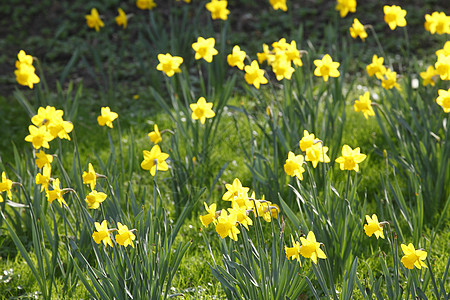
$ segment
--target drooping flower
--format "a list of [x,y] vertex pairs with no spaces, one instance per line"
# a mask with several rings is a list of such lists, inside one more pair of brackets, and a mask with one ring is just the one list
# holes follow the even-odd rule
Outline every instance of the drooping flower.
[[432,15],[426,14],[425,17],[426,20],[424,25],[425,29],[426,30],[433,34],[437,33],[438,34],[450,34],[450,16],[448,16],[443,12],[438,12],[436,11],[431,14]]
[[366,67],[368,75],[371,76],[375,75],[377,78],[381,80],[386,72],[386,68],[383,64],[384,62],[384,58],[382,57],[377,58],[379,57],[377,55],[373,55],[372,62],[371,64],[367,65],[367,67]]
[[101,115],[97,117],[98,124],[101,126],[105,126],[105,125],[111,128],[113,128],[113,124],[112,123],[118,116],[118,114],[114,112],[111,111],[109,107],[102,107],[101,110]]
[[96,28],[94,29],[98,32],[100,29],[100,27],[104,27],[104,24],[100,17],[96,8],[92,8],[90,13],[89,15],[85,15],[86,21],[89,28]]
[[91,163],[89,163],[88,168],[88,172],[84,171],[82,175],[83,183],[84,184],[89,184],[92,191],[95,189],[96,184],[97,174],[94,169]]
[[314,60],[314,65],[315,63],[316,68],[314,72],[314,75],[319,77],[322,76],[325,82],[327,82],[329,77],[339,77],[340,75],[338,68],[340,64],[341,63],[335,62],[333,62],[331,56],[327,54],[321,59],[323,60]]
[[171,54],[167,53],[168,54],[158,54],[157,58],[158,56],[159,63],[156,68],[156,69],[165,73],[168,77],[172,77],[175,73],[181,73],[180,66],[183,62],[183,58],[182,57],[174,56],[172,58]]
[[197,42],[196,42],[192,44],[192,48],[196,51],[195,58],[197,60],[202,58],[209,63],[211,63],[214,55],[218,54],[218,51],[214,48],[215,44],[215,39],[211,37],[205,40],[203,37],[198,37]]
[[433,66],[428,66],[427,70],[424,72],[420,72],[420,76],[423,80],[423,86],[427,86],[429,83],[431,86],[435,86],[435,77],[436,77],[440,74],[438,74]]
[[141,163],[141,168],[145,170],[149,170],[151,175],[155,177],[156,170],[161,171],[166,171],[168,170],[168,166],[166,162],[166,160],[169,156],[169,154],[161,152],[161,150],[159,146],[158,145],[154,145],[150,151],[144,150],[143,153],[144,159]]
[[153,1],[155,0],[137,0],[136,2],[136,6],[140,9],[143,10],[151,10],[158,5]]
[[247,83],[250,84],[254,85],[258,90],[260,86],[260,84],[265,84],[269,81],[265,78],[264,74],[264,70],[261,70],[257,61],[252,61],[251,65],[243,67],[246,73],[244,77]]
[[286,174],[292,177],[296,176],[298,179],[303,180],[303,175],[302,175],[305,170],[303,167],[304,158],[303,155],[298,155],[296,156],[293,152],[289,151],[288,156],[288,158],[284,166],[284,171],[285,169]]
[[119,222],[117,222],[118,229],[118,233],[115,237],[116,242],[120,245],[126,247],[130,244],[134,249],[134,245],[133,241],[136,237],[133,232],[129,230],[127,226],[122,224]]
[[286,0],[269,0],[269,2],[274,10],[278,10],[279,9],[284,11],[288,11],[287,10]]
[[68,206],[63,197],[63,195],[65,192],[60,187],[60,183],[59,179],[55,179],[52,183],[52,190],[48,189],[46,191],[46,195],[47,199],[51,204],[54,200],[58,200],[58,201],[62,208],[63,204],[67,206]]
[[109,246],[113,247],[113,244],[110,235],[110,231],[108,228],[107,222],[105,219],[101,224],[97,222],[95,222],[95,227],[97,231],[93,233],[92,237],[97,244],[100,244],[102,241],[105,246],[109,245]]
[[300,254],[300,248],[301,246],[299,242],[294,240],[293,236],[291,234],[291,239],[293,247],[289,247],[285,246],[285,250],[286,256],[288,259],[293,259],[291,260],[297,259],[297,260],[301,267]]
[[[12,180],[8,179],[7,180],[6,174],[3,170],[2,175],[2,180],[0,183],[0,193],[2,192],[6,192],[9,199],[11,200],[12,198],[12,193],[11,191],[13,183]],[[0,194],[0,202],[2,202],[4,201],[2,196]]]
[[222,209],[220,216],[217,219],[216,228],[215,226],[216,231],[222,239],[228,236],[235,241],[237,241],[237,236],[240,232],[236,225],[237,223],[237,215],[233,214],[228,215],[228,214],[226,210]]
[[380,237],[383,239],[385,238],[384,236],[383,229],[383,225],[379,223],[376,214],[373,214],[371,219],[371,217],[367,215],[365,217],[367,222],[368,223],[364,225],[364,230],[367,236],[371,237],[374,233],[377,239]]
[[44,189],[47,193],[48,189],[48,187],[51,180],[51,166],[49,165],[44,165],[42,172],[42,174],[40,173],[37,174],[35,178],[35,182],[38,186],[40,183],[41,187],[41,193]]
[[337,0],[336,11],[337,9],[340,13],[341,18],[343,18],[350,12],[354,13],[355,11],[356,13],[356,8],[357,4],[356,0]]
[[307,130],[304,130],[304,135],[300,141],[299,140],[299,145],[300,149],[304,152],[310,147],[314,145],[314,143],[318,141],[313,133],[310,134]]
[[86,197],[85,201],[87,204],[89,209],[98,209],[100,205],[107,197],[107,196],[105,193],[101,192],[97,192],[96,190],[92,190]]
[[115,17],[116,24],[119,26],[123,26],[123,29],[126,29],[128,20],[127,16],[123,10],[124,9],[118,8],[118,16]]
[[29,125],[29,130],[30,134],[25,137],[25,141],[30,142],[31,142],[34,148],[38,149],[42,147],[49,149],[49,144],[48,142],[52,140],[53,136],[47,131],[45,127],[42,127],[38,128],[33,125]]
[[35,162],[38,168],[41,168],[46,165],[51,165],[51,164],[53,160],[53,156],[49,154],[47,154],[43,151],[42,150],[36,153],[36,158]]
[[209,206],[209,208],[205,201],[204,204],[205,208],[208,213],[209,214],[200,216],[201,223],[206,227],[211,223],[216,221],[217,220],[216,213],[217,205],[214,203]]
[[232,53],[227,56],[227,63],[232,67],[236,66],[237,67],[241,70],[243,70],[244,66],[244,60],[246,56],[246,53],[240,49],[241,48],[237,45],[235,45],[232,50]]
[[405,267],[409,269],[413,269],[415,267],[414,266],[419,269],[423,267],[428,268],[424,262],[422,262],[426,259],[427,255],[427,252],[423,250],[417,250],[415,249],[413,244],[411,242],[407,247],[405,244],[401,244],[402,252],[403,250],[404,255],[401,259],[401,261]]
[[211,2],[207,3],[205,6],[208,11],[210,11],[213,20],[218,19],[227,20],[227,17],[230,12],[227,8],[227,1],[225,0],[211,0]]
[[446,114],[450,112],[450,89],[447,90],[449,91],[446,91],[442,89],[438,90],[438,92],[439,95],[436,100],[437,104],[441,106]]
[[201,124],[204,124],[207,118],[212,118],[216,115],[212,109],[213,103],[207,103],[204,97],[200,97],[197,102],[197,103],[190,104],[190,109],[192,110],[192,114],[191,116],[193,120],[200,120]]
[[311,258],[312,261],[316,264],[317,264],[317,260],[318,258],[325,259],[327,258],[326,254],[320,249],[320,243],[316,241],[315,235],[311,230],[308,234],[306,239],[302,237],[300,237],[301,246],[300,249],[300,253],[303,257],[307,258]]
[[363,42],[368,35],[364,27],[356,17],[353,22],[352,27],[349,28],[350,34],[353,39],[355,39],[359,36]]
[[359,166],[358,164],[365,160],[367,156],[368,155],[362,154],[360,152],[360,148],[358,147],[352,150],[350,146],[346,145],[344,145],[342,149],[342,156],[336,159],[336,162],[340,164],[340,169],[343,170],[353,170],[357,172],[359,171]]
[[390,70],[391,69],[386,69],[388,70],[384,73],[384,78],[382,78],[382,87],[386,89],[387,90],[394,88],[400,89],[400,87],[398,83],[397,82],[397,73]]
[[370,92],[365,92],[364,95],[359,96],[359,100],[355,100],[354,106],[355,112],[363,112],[365,118],[368,119],[369,116],[375,116],[375,114],[371,104],[370,96]]
[[157,124],[155,124],[154,127],[154,131],[150,132],[148,135],[151,141],[155,144],[157,144],[162,141],[162,137]]
[[397,26],[400,27],[405,27],[407,24],[405,17],[407,13],[406,10],[404,10],[399,6],[394,5],[390,6],[385,5],[383,8],[384,14],[384,19],[385,21],[389,26],[391,30],[395,30]]
[[313,165],[314,168],[316,168],[317,164],[320,162],[326,163],[330,162],[330,159],[326,153],[328,151],[328,147],[322,146],[322,142],[317,142],[310,147],[306,149],[306,153],[305,160],[307,161],[311,161]]

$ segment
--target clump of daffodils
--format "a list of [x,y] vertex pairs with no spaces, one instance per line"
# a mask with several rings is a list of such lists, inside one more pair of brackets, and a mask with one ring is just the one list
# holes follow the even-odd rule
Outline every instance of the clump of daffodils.
[[242,184],[238,178],[233,180],[233,184],[226,184],[225,186],[227,190],[223,196],[222,200],[231,202],[231,208],[219,210],[217,210],[217,204],[212,204],[209,206],[205,203],[204,203],[207,214],[200,216],[200,220],[205,227],[212,223],[215,227],[215,229],[221,238],[229,237],[235,241],[239,240],[237,236],[240,232],[238,225],[240,224],[248,230],[253,225],[253,221],[250,217],[253,213],[253,216],[262,218],[267,222],[271,222],[271,218],[278,218],[279,207],[269,201],[263,199],[256,200],[254,191],[249,198],[248,194],[250,189],[247,187],[243,187]]

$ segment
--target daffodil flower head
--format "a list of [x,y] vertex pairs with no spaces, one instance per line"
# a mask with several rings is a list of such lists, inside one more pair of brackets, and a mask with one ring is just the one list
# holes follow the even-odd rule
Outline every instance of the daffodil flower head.
[[228,236],[229,237],[235,241],[237,241],[237,236],[240,232],[236,225],[237,225],[237,218],[236,214],[232,214],[228,215],[226,211],[223,208],[217,220],[216,227],[215,226],[216,231],[222,239]]
[[436,103],[442,107],[445,113],[449,113],[450,111],[450,89],[449,89],[446,91],[442,89],[438,90],[438,92],[439,95],[436,100]]
[[234,202],[232,202],[232,208],[229,208],[228,210],[231,216],[231,214],[232,214],[236,215],[236,219],[238,223],[242,224],[247,230],[249,230],[248,226],[252,226],[254,224],[253,223],[252,219],[248,216],[246,208],[240,206]]
[[143,10],[151,10],[158,5],[153,1],[155,0],[137,0],[136,2],[136,6],[140,9]]
[[291,65],[291,61],[289,60],[288,59],[284,52],[280,55],[276,55],[275,61],[274,61],[272,65],[272,69],[276,76],[277,80],[281,80],[285,78],[289,80],[290,80],[292,75],[295,70]]
[[18,68],[13,72],[16,76],[16,81],[21,85],[27,86],[31,89],[33,89],[34,85],[40,82],[40,78],[35,74],[35,68],[31,65],[26,64],[24,63],[20,63]]
[[440,53],[435,64],[436,73],[440,75],[441,80],[450,80],[450,54]]
[[155,124],[154,127],[154,131],[150,132],[148,135],[151,141],[155,144],[157,144],[162,141],[162,137],[157,124]]
[[357,172],[359,171],[359,166],[358,164],[365,160],[367,156],[365,154],[361,154],[360,152],[360,148],[358,147],[352,150],[350,146],[346,145],[344,145],[342,149],[342,156],[336,159],[336,162],[340,164],[340,169],[343,170],[353,170]]
[[123,10],[124,9],[118,8],[118,16],[115,17],[116,24],[119,26],[123,26],[123,29],[126,29],[128,22],[128,20],[127,16]]
[[355,39],[358,37],[360,37],[363,42],[368,35],[364,27],[357,18],[355,18],[352,25],[349,30],[352,38]]
[[271,52],[268,45],[267,44],[263,44],[263,52],[261,53],[257,53],[258,61],[261,65],[264,61],[267,61],[270,66],[271,64],[275,58],[275,57],[274,53]]
[[291,41],[291,43],[290,44],[286,44],[285,54],[290,61],[296,66],[301,67],[303,64],[301,58],[301,54],[299,50],[297,48],[296,41]]
[[371,219],[371,217],[367,215],[365,217],[367,222],[368,223],[364,225],[364,230],[367,236],[371,237],[374,233],[377,239],[380,237],[384,240],[383,226],[378,221],[376,214],[373,214]]
[[372,62],[371,64],[367,65],[366,69],[369,76],[373,76],[374,74],[379,80],[383,79],[383,77],[387,70],[385,66],[383,65],[384,61],[384,58],[382,57],[377,58],[379,57],[377,55],[373,55]]
[[356,99],[354,105],[355,112],[363,112],[365,118],[368,119],[369,116],[375,116],[375,114],[371,104],[370,96],[370,92],[365,92],[363,96],[362,94],[357,101]]
[[225,186],[227,190],[223,196],[222,199],[226,201],[232,201],[234,197],[239,197],[240,194],[248,194],[249,188],[247,187],[243,187],[242,184],[238,178],[235,178],[232,184],[226,184]]
[[207,118],[212,118],[216,115],[212,109],[213,103],[207,103],[204,97],[200,97],[197,102],[198,103],[190,104],[191,111],[192,109],[192,114],[191,116],[193,120],[200,120],[201,124],[204,124]]
[[339,77],[340,75],[338,68],[341,64],[337,62],[333,62],[331,56],[327,54],[321,59],[323,60],[314,60],[314,65],[315,63],[316,68],[314,72],[314,75],[319,77],[323,77],[324,81],[327,82],[329,77]]
[[198,37],[197,42],[193,43],[192,46],[193,50],[196,51],[195,58],[197,60],[202,58],[209,63],[211,63],[214,55],[218,54],[218,51],[214,48],[215,44],[215,39],[211,37],[212,38],[205,39],[202,37]]
[[89,163],[88,168],[88,172],[84,171],[82,175],[83,183],[84,184],[89,184],[92,191],[95,189],[96,184],[97,174],[94,169],[91,163]]
[[117,222],[118,229],[118,233],[115,237],[116,242],[120,245],[126,247],[130,244],[134,249],[134,245],[133,241],[136,237],[133,232],[129,230],[127,226],[122,224],[119,222]]
[[449,56],[450,54],[450,41],[446,41],[442,49],[437,50],[435,53],[438,58],[439,56],[439,55],[443,54],[445,56]]
[[174,56],[172,58],[171,54],[167,53],[168,54],[158,54],[158,57],[159,63],[156,68],[156,69],[165,73],[168,77],[172,77],[175,73],[180,73],[181,71],[179,67],[183,63],[183,59],[182,57]]
[[232,50],[232,53],[227,56],[227,63],[232,67],[236,66],[237,67],[241,70],[243,70],[244,66],[244,62],[246,55],[246,53],[240,49],[241,48],[237,45],[235,45]]
[[35,178],[35,182],[38,186],[40,183],[41,187],[41,192],[45,190],[46,192],[49,190],[48,187],[51,180],[51,165],[44,165],[42,172],[42,174],[40,173],[37,174]]
[[422,84],[424,85],[422,86],[426,86],[430,84],[431,86],[435,86],[436,81],[436,77],[440,75],[438,74],[433,66],[428,66],[427,70],[424,72],[420,72],[420,76],[423,80]]
[[55,179],[52,183],[52,190],[48,189],[46,192],[46,196],[48,201],[51,203],[55,200],[59,200],[58,201],[61,207],[64,205],[68,206],[63,197],[64,192],[60,187],[60,183],[59,179]]
[[89,209],[98,209],[100,205],[107,197],[106,193],[98,192],[96,190],[92,190],[86,197],[85,201],[87,204]]
[[53,140],[53,136],[48,132],[44,126],[38,128],[33,125],[29,125],[29,130],[30,134],[29,135],[25,137],[25,141],[30,142],[31,142],[34,148],[36,149],[40,149],[41,147],[49,149],[48,148],[50,147],[48,142],[52,140]]
[[432,15],[426,14],[425,17],[426,20],[424,25],[425,29],[426,30],[433,34],[437,33],[438,34],[450,34],[450,16],[448,16],[443,12],[436,12],[436,11],[431,14]]
[[252,84],[253,85],[259,90],[260,84],[267,84],[268,80],[264,77],[264,70],[261,70],[257,61],[252,61],[251,65],[247,66],[244,67],[244,71],[247,73],[244,76],[244,78],[248,84]]
[[318,258],[325,259],[327,258],[326,254],[320,248],[320,243],[316,241],[315,235],[311,230],[308,234],[306,239],[302,237],[300,237],[301,246],[300,249],[300,253],[303,257],[307,258],[311,258],[312,261],[316,264],[317,264],[317,260]]
[[303,180],[303,175],[302,175],[305,170],[303,167],[304,158],[303,155],[295,155],[293,152],[289,151],[288,156],[288,158],[284,166],[284,171],[285,169],[286,174],[292,177],[296,176],[298,179]]
[[291,239],[293,247],[291,247],[285,246],[285,250],[286,256],[288,259],[293,259],[291,260],[297,259],[297,260],[301,267],[300,252],[300,248],[301,246],[299,242],[294,240],[293,236],[291,234]]
[[341,18],[344,18],[350,12],[354,13],[355,11],[356,13],[356,8],[357,4],[356,0],[337,0],[336,8],[340,13]]
[[330,159],[326,153],[328,151],[328,147],[322,146],[322,143],[323,142],[319,141],[314,143],[311,147],[307,148],[306,151],[305,161],[311,161],[313,165],[314,168],[316,168],[318,163],[321,162],[326,163],[330,162]]
[[97,117],[98,124],[101,126],[105,126],[105,125],[111,128],[113,128],[113,126],[112,122],[116,119],[117,119],[118,115],[117,113],[111,111],[109,107],[102,107],[101,110],[101,115]]
[[36,158],[35,162],[38,168],[42,168],[46,165],[50,165],[51,164],[53,160],[53,156],[49,154],[47,154],[43,151],[40,151],[36,153]]
[[304,135],[300,141],[299,140],[299,145],[300,149],[304,152],[310,147],[313,146],[316,141],[318,141],[313,133],[310,134],[307,130],[304,130]]
[[24,50],[20,50],[17,56],[18,60],[16,63],[16,68],[19,68],[20,66],[20,64],[24,64],[31,65],[33,64],[33,58],[31,55],[27,55],[25,51]]
[[274,10],[279,10],[279,9],[283,11],[287,11],[287,9],[286,0],[269,0],[269,2]]
[[407,13],[406,10],[404,10],[399,6],[394,5],[390,6],[385,5],[383,8],[384,14],[384,19],[385,21],[389,26],[391,30],[395,30],[397,26],[400,27],[405,27],[407,24],[405,17]]
[[86,21],[89,28],[95,28],[96,31],[99,31],[101,27],[104,27],[104,24],[100,17],[98,12],[96,8],[92,8],[90,13],[89,15],[85,15]]
[[166,162],[166,160],[169,156],[169,154],[161,152],[161,150],[159,146],[158,145],[154,145],[150,151],[144,150],[143,153],[144,159],[141,163],[141,168],[145,170],[149,170],[151,175],[155,177],[156,170],[161,171],[166,171],[168,170],[168,166]]
[[214,20],[219,19],[223,20],[227,20],[228,15],[230,12],[227,8],[227,1],[225,0],[211,0],[211,2],[207,3],[205,6],[208,11],[210,11],[212,19]]
[[397,73],[390,70],[390,69],[386,69],[388,70],[384,73],[384,77],[382,80],[382,87],[387,90],[394,88],[394,87],[398,89],[399,91],[400,87],[399,84],[397,82]]
[[[12,180],[8,179],[7,180],[6,174],[3,170],[2,175],[2,180],[0,183],[0,192],[6,192],[9,199],[11,200],[12,198],[12,193],[11,191],[13,183]],[[0,202],[3,202],[3,198],[0,194]]]
[[204,204],[205,208],[208,213],[209,214],[200,216],[201,223],[206,227],[211,223],[214,222],[216,222],[217,219],[216,214],[217,205],[214,203],[209,206],[204,202]]
[[94,223],[96,229],[96,233],[95,231],[92,236],[94,240],[97,244],[100,244],[102,241],[105,246],[110,245],[108,246],[113,247],[113,244],[110,235],[110,231],[107,224],[106,220],[104,220],[101,224],[97,222]]
[[407,268],[409,269],[413,269],[415,267],[419,269],[423,267],[427,268],[426,264],[423,262],[426,258],[427,256],[427,252],[422,250],[417,250],[415,249],[413,244],[409,243],[407,247],[405,244],[401,244],[401,248],[404,254],[404,255],[401,259],[402,264]]

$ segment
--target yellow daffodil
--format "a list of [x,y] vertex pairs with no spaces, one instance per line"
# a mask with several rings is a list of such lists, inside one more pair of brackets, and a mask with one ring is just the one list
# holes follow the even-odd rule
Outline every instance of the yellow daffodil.
[[298,179],[303,180],[303,175],[302,175],[305,170],[303,167],[304,158],[303,155],[298,155],[296,156],[293,152],[289,151],[288,156],[288,158],[284,166],[284,171],[285,169],[286,174],[292,177],[296,176]]
[[98,209],[100,205],[107,197],[106,193],[98,192],[96,190],[92,190],[86,197],[85,201],[87,204],[89,209]]
[[371,64],[367,65],[366,69],[369,76],[373,76],[374,75],[379,79],[381,80],[386,72],[387,71],[386,67],[382,64],[384,63],[384,58],[382,57],[377,58],[379,57],[377,55],[373,55],[372,62]]
[[96,8],[92,8],[90,13],[89,15],[85,15],[86,21],[89,28],[95,28],[96,32],[100,30],[100,27],[104,27],[104,24],[100,17]]
[[200,97],[197,102],[197,103],[190,104],[190,109],[192,110],[192,114],[191,116],[193,120],[200,120],[201,124],[204,124],[207,118],[212,118],[216,115],[212,109],[213,103],[207,103],[204,97]]
[[385,21],[389,26],[391,30],[395,30],[397,26],[400,27],[405,27],[407,24],[405,17],[407,13],[406,10],[404,10],[399,6],[394,5],[390,6],[385,5],[383,8],[384,14],[384,19]]
[[316,141],[318,141],[313,133],[310,134],[307,130],[304,130],[304,135],[300,141],[299,140],[299,145],[300,149],[304,152],[310,147],[313,146]]
[[269,2],[273,9],[276,10],[281,9],[279,10],[287,11],[287,9],[286,0],[269,0]]
[[358,37],[360,37],[363,42],[368,35],[364,27],[357,18],[355,18],[352,25],[349,30],[352,38],[355,39]]
[[350,146],[346,145],[344,145],[342,149],[342,156],[336,159],[336,162],[340,164],[340,169],[343,170],[353,170],[357,172],[359,171],[359,166],[358,164],[365,160],[367,156],[365,154],[361,154],[360,152],[360,148],[358,147],[352,150]]
[[[0,183],[0,193],[2,192],[6,192],[9,199],[11,200],[12,198],[12,193],[11,191],[13,184],[12,180],[8,179],[7,180],[6,174],[3,170],[2,175],[2,180]],[[0,194],[0,202],[3,202],[3,198]]]
[[289,80],[290,80],[292,75],[295,70],[291,65],[290,59],[289,61],[284,53],[281,55],[276,55],[276,59],[272,65],[272,69],[276,76],[277,80],[281,80],[285,78]]
[[240,194],[248,194],[249,188],[247,187],[243,187],[242,184],[238,178],[235,178],[232,184],[225,184],[225,188],[227,189],[227,193],[226,191],[221,199],[227,201],[232,201],[234,197],[239,197]]
[[52,140],[53,136],[47,131],[45,127],[42,127],[38,128],[33,125],[29,125],[29,130],[30,134],[29,135],[25,137],[25,141],[30,142],[31,142],[33,146],[35,149],[39,149],[42,147],[49,149],[49,144],[48,142]]
[[236,227],[237,221],[237,215],[233,214],[228,215],[226,211],[227,210],[222,209],[220,216],[217,218],[217,222],[215,227],[216,231],[222,239],[226,237],[227,236],[234,240],[235,241],[237,241],[237,236],[240,232],[238,228]]
[[216,221],[217,220],[216,213],[217,205],[214,203],[209,206],[204,202],[204,204],[205,208],[208,213],[209,214],[200,216],[201,223],[206,227],[211,223]]
[[286,256],[288,259],[293,259],[291,260],[297,259],[297,260],[301,267],[300,252],[300,248],[301,246],[299,242],[294,240],[293,236],[291,234],[291,239],[293,247],[289,247],[285,246],[285,250]]
[[296,41],[291,41],[291,43],[290,44],[286,44],[285,52],[284,52],[288,60],[292,62],[295,66],[299,66],[299,67],[303,65],[301,58],[301,54],[299,50],[297,48]]
[[114,112],[111,111],[109,107],[102,107],[101,110],[101,115],[97,117],[98,124],[101,126],[105,126],[105,125],[111,128],[113,128],[113,124],[112,123],[118,116],[118,114]]
[[316,241],[315,235],[311,230],[308,234],[306,239],[302,237],[300,237],[301,246],[300,249],[300,253],[303,257],[307,258],[311,258],[312,261],[316,264],[317,264],[317,260],[318,258],[325,259],[327,258],[326,254],[320,249],[320,243]]
[[337,9],[340,13],[341,18],[344,18],[350,12],[354,13],[355,11],[356,13],[356,8],[357,4],[356,0],[337,0],[336,11]]
[[179,67],[183,63],[183,59],[182,57],[174,56],[172,58],[171,54],[167,53],[168,54],[158,54],[158,56],[159,64],[157,65],[156,69],[165,73],[168,77],[172,77],[175,73],[180,73],[181,71]]
[[439,95],[436,100],[437,104],[441,106],[446,114],[450,112],[450,89],[447,90],[449,91],[446,91],[442,89],[438,90],[438,92]]
[[244,62],[246,55],[246,53],[240,49],[241,48],[237,45],[235,45],[232,50],[232,53],[227,56],[227,63],[232,67],[236,66],[237,67],[241,70],[243,70],[244,66]]
[[136,236],[134,235],[132,231],[129,230],[127,226],[122,224],[119,222],[117,222],[118,229],[118,233],[115,237],[116,242],[120,245],[126,247],[130,245],[134,248],[133,240],[135,240]]
[[21,64],[32,65],[33,63],[33,58],[31,55],[27,55],[25,51],[24,50],[20,50],[17,56],[18,60],[17,62],[16,60],[16,68],[19,68]]
[[151,175],[155,177],[156,170],[161,171],[166,171],[168,170],[168,166],[166,162],[166,160],[169,156],[169,154],[161,152],[161,150],[159,146],[158,145],[154,145],[150,151],[144,150],[143,153],[144,159],[141,164],[141,168],[145,170],[149,170]]
[[248,226],[252,226],[253,225],[253,221],[252,220],[248,215],[246,208],[244,207],[239,206],[236,202],[232,202],[232,208],[229,208],[228,211],[231,214],[229,215],[233,214],[236,215],[236,219],[238,223],[242,224],[247,230],[249,230]]
[[202,58],[209,63],[211,63],[214,55],[218,54],[218,51],[214,48],[215,44],[215,39],[211,37],[205,40],[203,37],[198,37],[197,42],[196,42],[192,44],[192,48],[196,51],[195,55],[195,59],[198,60]]
[[97,174],[94,169],[91,163],[89,163],[88,168],[88,172],[84,171],[82,175],[83,183],[84,184],[89,184],[92,191],[95,189],[96,184]]
[[52,182],[52,190],[46,190],[46,195],[47,199],[51,204],[54,200],[58,200],[58,201],[62,208],[63,204],[67,206],[68,206],[63,197],[63,195],[65,192],[60,187],[60,183],[59,179],[57,179]]
[[375,116],[375,114],[371,104],[370,96],[370,92],[365,92],[364,95],[359,96],[359,100],[355,100],[354,106],[355,112],[363,112],[365,118],[368,119],[369,116]]
[[380,237],[384,240],[383,226],[380,222],[379,224],[376,214],[372,214],[372,219],[370,216],[366,215],[365,216],[367,222],[368,223],[364,225],[364,230],[367,236],[371,237],[374,233],[377,239]]
[[34,84],[36,84],[40,82],[40,78],[35,74],[35,69],[32,65],[24,64],[26,63],[22,63],[18,65],[20,66],[13,72],[15,73],[17,82],[21,85],[27,86],[31,89],[33,89]]
[[140,9],[143,10],[151,10],[158,5],[153,1],[155,0],[137,0],[136,2],[136,6]]
[[328,147],[326,147],[322,146],[322,142],[317,142],[310,147],[306,149],[306,153],[305,160],[307,161],[311,161],[313,165],[314,168],[316,168],[317,164],[320,162],[326,163],[330,162],[330,159],[326,153],[328,151]]
[[157,124],[155,124],[154,127],[154,131],[150,132],[148,135],[152,143],[157,144],[162,141],[162,137]]
[[41,168],[46,165],[51,165],[51,164],[53,160],[53,156],[45,153],[46,152],[42,151],[42,150],[36,153],[36,158],[35,162],[38,168]]
[[42,174],[40,173],[37,174],[35,178],[35,182],[38,186],[40,183],[41,187],[41,192],[45,190],[46,192],[48,191],[48,187],[51,180],[51,166],[49,165],[44,165],[42,172]]
[[426,264],[423,262],[426,258],[427,256],[427,252],[423,250],[417,250],[415,249],[413,244],[411,242],[407,247],[405,244],[401,244],[401,248],[404,254],[404,255],[401,259],[402,264],[407,268],[413,270],[414,266],[420,270],[422,266],[423,267],[427,268]]
[[263,52],[261,53],[257,53],[258,61],[261,65],[264,61],[267,61],[269,65],[272,63],[275,58],[275,57],[274,53],[271,52],[268,45],[267,44],[263,44]]
[[230,12],[227,8],[227,1],[225,0],[211,0],[211,2],[207,3],[205,6],[208,11],[210,11],[213,20],[218,19],[227,20],[227,17]]
[[124,9],[118,8],[118,16],[115,17],[116,24],[119,26],[123,26],[124,29],[126,29],[128,20],[127,17],[127,16],[123,10]]
[[437,50],[435,53],[438,58],[440,56],[438,55],[450,56],[450,41],[446,41],[442,49]]
[[440,75],[441,80],[450,80],[450,54],[448,54],[440,53],[435,64],[436,73]]
[[427,86],[429,83],[431,86],[435,86],[435,78],[440,74],[438,74],[433,66],[428,66],[427,70],[424,72],[420,72],[420,76],[423,80],[423,86]]
[[389,69],[387,69],[386,73],[385,71],[384,77],[382,80],[382,87],[386,89],[387,90],[394,88],[400,89],[400,87],[398,83],[397,82],[397,73],[392,71]]
[[321,59],[323,60],[314,60],[314,65],[315,63],[316,68],[314,72],[314,75],[319,77],[322,76],[325,82],[327,82],[329,77],[339,77],[340,75],[338,68],[340,64],[341,63],[335,62],[333,62],[331,56],[327,54]]
[[39,127],[45,126],[46,130],[51,134],[53,138],[59,137],[61,139],[66,139],[70,140],[70,136],[68,135],[73,129],[73,123],[63,120],[64,110],[56,110],[55,107],[47,106],[46,108],[40,107],[37,114],[33,116],[31,120],[33,124]]
[[244,70],[246,73],[244,77],[247,83],[250,84],[254,85],[258,90],[260,86],[260,84],[264,84],[268,83],[268,81],[264,76],[264,70],[260,69],[257,61],[252,61],[251,65],[247,66],[244,67]]
[[97,244],[100,244],[102,241],[105,246],[109,245],[109,246],[113,247],[113,244],[110,235],[110,231],[108,228],[107,222],[105,219],[101,224],[97,222],[95,222],[95,227],[97,231],[93,233],[92,237]]
[[425,29],[426,30],[433,34],[437,33],[438,34],[450,34],[450,16],[448,16],[443,12],[436,12],[436,11],[431,14],[432,15],[426,14],[425,17],[426,20],[424,25]]

